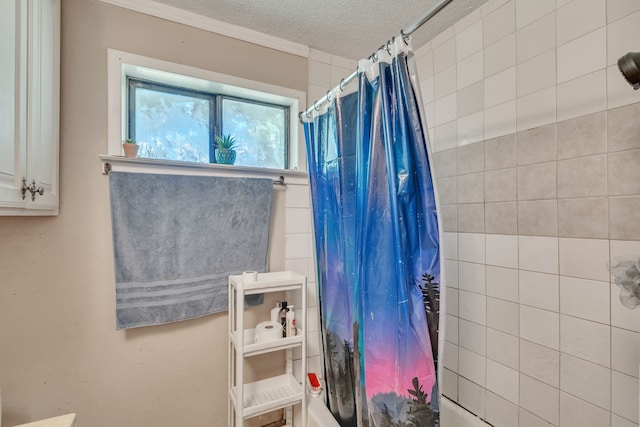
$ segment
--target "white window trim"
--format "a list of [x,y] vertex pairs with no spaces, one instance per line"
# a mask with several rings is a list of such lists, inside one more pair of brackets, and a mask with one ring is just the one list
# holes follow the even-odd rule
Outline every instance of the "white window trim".
[[191,84],[186,86],[195,89],[215,90],[219,93],[239,95],[252,99],[274,102],[274,94],[278,102],[290,108],[289,121],[289,134],[288,161],[289,169],[285,170],[263,168],[223,167],[222,171],[228,172],[233,169],[251,176],[251,169],[261,170],[265,173],[270,174],[282,172],[285,176],[294,171],[306,172],[306,152],[303,127],[298,124],[298,111],[306,106],[306,92],[250,80],[189,66],[112,49],[107,49],[107,66],[108,115],[107,156],[101,156],[104,163],[108,159],[111,164],[118,163],[123,165],[142,164],[146,162],[153,172],[162,173],[165,166],[178,167],[182,165],[188,169],[206,171],[215,170],[217,165],[205,165],[201,167],[191,165],[187,162],[178,162],[153,159],[138,159],[134,162],[128,161],[122,162],[118,161],[122,154],[122,142],[126,134],[126,118],[123,114],[126,110],[126,75],[140,77],[152,78],[155,73],[163,74],[164,78],[169,73],[192,78]]

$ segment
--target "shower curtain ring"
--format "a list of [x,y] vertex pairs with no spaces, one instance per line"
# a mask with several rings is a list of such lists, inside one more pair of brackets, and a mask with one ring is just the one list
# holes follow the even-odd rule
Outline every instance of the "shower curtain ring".
[[392,47],[394,37],[393,39],[388,40],[386,44],[385,49],[390,56],[391,54],[391,45]]
[[342,78],[339,84],[339,87],[340,91],[344,91],[344,87],[343,86],[345,80],[346,79]]
[[410,37],[410,36],[404,33],[404,30],[401,30],[400,33],[402,37],[404,43],[407,45],[409,44],[408,41]]
[[320,110],[319,106],[318,108],[318,103],[319,101],[318,100],[314,102],[313,105],[314,110],[319,112]]
[[326,94],[326,98],[328,103],[332,102],[331,101],[332,91],[330,90],[328,90]]

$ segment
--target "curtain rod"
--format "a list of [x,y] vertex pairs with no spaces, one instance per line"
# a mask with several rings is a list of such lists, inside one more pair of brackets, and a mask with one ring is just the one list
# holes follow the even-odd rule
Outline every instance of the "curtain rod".
[[[408,37],[438,13],[453,0],[442,0],[430,9],[419,19],[407,28],[400,31],[400,34],[405,42],[407,42]],[[319,110],[319,107],[324,103],[329,101],[331,96],[330,93],[338,90],[343,91],[344,89],[344,85],[347,84],[358,75],[358,68],[353,73],[342,79],[338,85],[332,89],[328,91],[326,95],[316,101],[309,107],[305,110],[299,113],[299,119],[301,123],[303,120],[303,115],[309,117],[309,113],[314,110]],[[370,55],[369,59],[376,60],[378,51],[390,45],[393,39],[390,39],[375,52]]]

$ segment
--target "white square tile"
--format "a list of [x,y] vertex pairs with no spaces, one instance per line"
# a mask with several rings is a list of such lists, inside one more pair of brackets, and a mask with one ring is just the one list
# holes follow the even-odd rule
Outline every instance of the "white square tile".
[[310,61],[314,61],[323,62],[329,64],[331,63],[331,54],[315,49],[310,49],[309,53],[309,57]]
[[484,417],[485,409],[485,389],[461,376],[458,378],[458,396],[459,398],[458,403],[466,409],[479,417]]
[[636,11],[640,10],[640,3],[635,0],[611,0],[607,2],[607,19],[609,23],[629,15]]
[[484,48],[484,77],[490,76],[498,72],[516,65],[516,34],[513,33]]
[[606,68],[606,29],[603,27],[557,47],[557,78],[558,84],[592,72]]
[[443,238],[442,251],[443,249],[445,259],[454,260],[458,260],[458,233],[444,232],[443,234]]
[[457,125],[456,121],[452,121],[445,124],[435,127],[433,139],[434,143],[434,151],[442,151],[453,148],[457,147]]
[[564,276],[569,276],[604,281],[609,281],[609,275],[607,265],[609,261],[609,240],[559,238],[559,252],[560,274]]
[[529,0],[516,0],[516,28],[519,29],[542,17],[550,12],[554,11],[556,7],[556,4],[555,0],[540,0],[533,2]]
[[486,392],[486,420],[492,425],[496,427],[512,427],[518,425],[518,406],[502,398],[491,392]]
[[477,293],[482,295],[486,295],[485,284],[485,265],[459,261],[459,289]]
[[509,134],[516,132],[516,101],[512,101],[484,110],[484,136],[486,140]]
[[598,427],[610,427],[610,413],[587,402],[563,392],[560,392],[560,426]]
[[422,99],[423,103],[432,103],[435,99],[434,77],[432,76],[420,81],[420,87]]
[[580,1],[572,1],[557,10],[557,43],[560,45],[606,25],[606,0],[582,0]]
[[446,293],[444,301],[444,304],[446,308],[446,313],[455,316],[459,315],[458,303],[459,293],[458,289],[452,288],[446,288]]
[[459,257],[460,261],[465,261],[479,263],[485,263],[485,235],[477,233],[459,233],[458,237]]
[[305,276],[308,276],[309,271],[308,270],[308,258],[295,258],[291,259],[285,259],[285,270],[292,271]]
[[626,419],[614,414],[611,414],[611,427],[638,427],[638,424]]
[[556,122],[556,87],[553,86],[522,97],[517,98],[517,130],[520,131],[531,129]]
[[479,21],[465,29],[456,36],[456,58],[458,62],[481,50],[483,46],[483,24],[481,19]]
[[517,96],[524,96],[555,85],[556,81],[556,55],[554,50],[549,50],[517,65]]
[[455,38],[452,37],[443,43],[433,49],[433,55],[434,73],[438,73],[442,71],[455,64],[456,64],[456,53]]
[[452,370],[454,372],[458,372],[459,362],[458,363],[459,351],[459,347],[456,345],[445,340],[443,354],[443,366],[448,369]]
[[628,419],[636,423],[639,421],[638,415],[639,407],[639,394],[638,379],[612,370],[611,384],[612,402],[611,407],[611,411],[616,414]]
[[521,63],[538,55],[547,51],[554,50],[556,46],[555,36],[556,32],[555,23],[555,13],[550,13],[526,27],[518,30],[516,34],[517,40],[517,63]]
[[445,333],[445,340],[453,344],[459,345],[459,321],[458,317],[447,314],[446,316]]
[[[453,25],[453,29],[455,34],[460,34],[469,28],[473,26],[482,20],[482,14],[479,9],[475,9],[457,22]],[[482,34],[482,31],[479,33]]]
[[518,336],[519,312],[518,304],[502,300],[491,298],[487,298],[486,319],[486,323],[488,327],[517,336]]
[[308,185],[287,185],[286,190],[286,208],[310,208],[311,205],[310,200],[310,193]]
[[[433,79],[434,85],[433,99],[435,100],[443,97],[452,93],[456,91],[457,80],[456,76],[457,76],[456,66],[455,64],[436,74]],[[424,102],[430,102],[429,100],[425,99]]]
[[550,425],[549,423],[521,408],[519,408],[519,422],[518,427],[549,427]]
[[434,58],[433,51],[430,50],[425,52],[424,54],[420,54],[419,50],[416,50],[416,65],[419,75],[421,79],[425,79],[433,77],[434,73]]
[[463,320],[459,320],[459,346],[466,349],[483,356],[486,356],[486,326],[479,325],[474,323]]
[[484,104],[485,108],[491,107],[516,99],[516,67],[510,67],[491,76],[484,79]]
[[515,370],[495,362],[491,360],[487,360],[486,373],[486,388],[491,391],[513,403],[518,404],[519,382],[519,373]]
[[566,392],[609,411],[611,396],[610,390],[611,370],[607,368],[577,358],[567,354],[561,353],[560,376],[561,390]]
[[487,265],[511,268],[518,268],[518,240],[516,235],[506,235],[486,234],[486,261]]
[[483,108],[484,90],[482,82],[477,83],[469,86],[457,92],[457,103],[458,111],[457,113],[459,118],[463,118],[477,113],[481,113]]
[[457,145],[462,146],[483,140],[483,133],[484,115],[483,111],[481,111],[458,119],[457,124],[457,139],[458,137]]
[[560,278],[560,313],[588,320],[608,324],[610,320],[609,283],[562,276]]
[[559,312],[559,279],[557,275],[520,270],[519,275],[519,303],[551,311]]
[[561,315],[560,322],[560,348],[562,352],[572,355],[603,366],[610,367],[611,339],[610,326],[598,323],[563,315]]
[[344,67],[333,64],[331,66],[331,87],[335,87],[339,85],[342,79],[352,73],[357,66],[356,64],[352,67]]
[[518,302],[519,295],[518,276],[518,270],[491,266],[486,266],[486,290],[487,296],[489,296],[513,302]]
[[487,358],[495,361],[501,364],[517,370],[519,367],[519,339],[512,335],[489,328],[487,328],[486,335],[486,344]]
[[607,68],[607,108],[611,109],[630,104],[640,102],[640,94],[632,88],[622,76],[618,67],[615,65]]
[[434,102],[424,103],[424,109],[425,119],[429,128],[429,138],[432,142],[433,141],[434,135],[433,133],[434,129],[435,114],[434,107]]
[[329,88],[331,84],[330,78],[331,76],[331,69],[329,64],[317,61],[309,61],[308,71],[309,75],[309,84]]
[[285,211],[285,225],[286,233],[307,233],[311,232],[310,215],[310,210],[306,208],[286,208]]
[[493,11],[483,18],[483,42],[485,47],[494,43],[510,34],[515,33],[515,4],[513,0],[508,2],[499,8]]
[[457,402],[458,396],[458,375],[454,372],[444,368],[443,373],[442,385],[443,387],[442,393],[447,397]]
[[557,426],[559,419],[559,390],[525,375],[520,374],[520,406],[543,419]]
[[611,329],[611,368],[637,378],[639,374],[640,358],[640,333],[613,327]]
[[606,71],[603,69],[590,74],[562,83],[557,85],[557,120],[562,121],[590,114],[596,112],[605,110],[607,98],[606,93]]
[[310,234],[300,234],[289,234],[285,235],[286,243],[286,259],[303,258],[309,258],[309,248]]
[[507,3],[508,3],[509,0],[489,0],[480,7],[481,12],[483,17],[485,17],[489,15]]
[[473,293],[472,292],[460,291],[459,294],[459,317],[485,326],[487,322],[487,304],[485,296]]
[[483,68],[484,70],[483,52],[481,51],[459,62],[458,61],[457,76],[457,84],[458,90],[470,85],[483,79]]
[[559,349],[559,314],[547,311],[522,305],[519,307],[520,321],[520,337],[529,341],[543,345],[553,349]]
[[611,286],[611,325],[616,327],[633,331],[640,332],[640,310],[636,309],[632,310],[624,307],[619,298],[619,289],[617,285],[613,284]]
[[559,388],[560,356],[559,351],[521,339],[520,340],[520,372],[552,386],[556,388]]
[[623,18],[611,23],[607,27],[607,60],[606,65],[614,65],[621,56],[628,52],[638,52],[637,42],[640,38],[640,27],[637,22],[640,22],[640,10]]
[[459,350],[459,374],[469,380],[483,387],[485,386],[486,372],[486,359],[485,357],[460,347]]
[[456,119],[457,117],[457,98],[455,92],[442,98],[438,99],[434,102],[435,122],[435,126],[438,126]]
[[519,268],[525,270],[550,273],[554,274],[558,274],[558,239],[553,237],[525,236],[519,236]]
[[453,260],[449,259],[444,259],[444,276],[445,280],[444,284],[449,287],[457,288],[459,283],[458,276],[458,261]]

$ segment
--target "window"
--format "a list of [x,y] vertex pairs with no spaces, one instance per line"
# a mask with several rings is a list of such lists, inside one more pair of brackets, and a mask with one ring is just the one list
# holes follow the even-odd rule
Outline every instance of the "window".
[[128,137],[137,141],[140,148],[137,156],[144,158],[214,163],[215,135],[230,134],[237,138],[236,165],[282,169],[287,169],[288,121],[289,107],[200,91],[128,77]]
[[183,167],[203,167],[216,162],[214,153],[216,135],[231,134],[237,139],[235,167],[248,172],[254,168],[305,170],[304,141],[302,130],[298,123],[297,110],[306,104],[306,94],[300,91],[213,72],[124,52],[109,49],[109,155],[122,156],[121,140],[128,138],[135,139],[140,146],[138,158],[154,160],[155,167],[179,167],[174,161],[185,162]]

